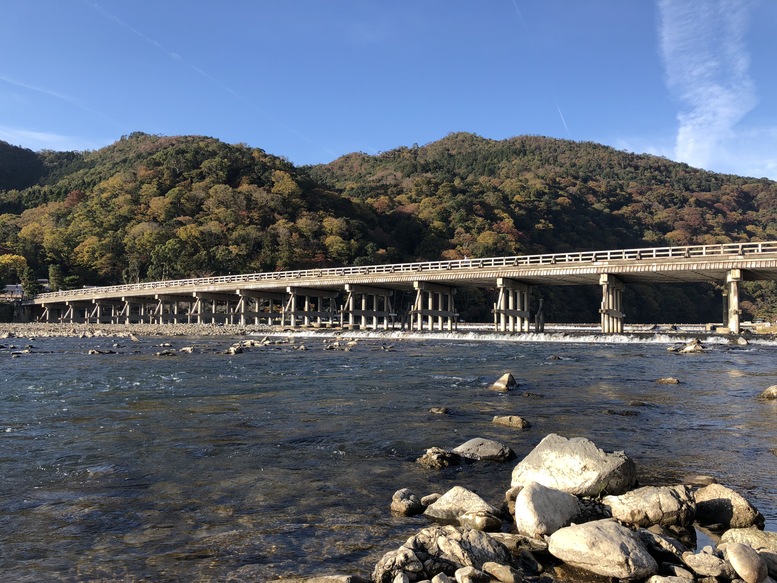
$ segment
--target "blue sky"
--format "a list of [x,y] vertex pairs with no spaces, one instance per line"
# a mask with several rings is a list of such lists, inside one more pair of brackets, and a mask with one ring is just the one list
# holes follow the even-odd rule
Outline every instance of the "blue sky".
[[32,149],[99,149],[134,131],[166,135],[199,134],[257,147],[300,164],[327,162],[349,152],[376,153],[404,145],[425,144],[460,130],[495,139],[528,134],[602,143],[619,149],[656,154],[715,171],[777,179],[777,41],[777,3],[773,0],[279,0],[0,0],[0,139]]

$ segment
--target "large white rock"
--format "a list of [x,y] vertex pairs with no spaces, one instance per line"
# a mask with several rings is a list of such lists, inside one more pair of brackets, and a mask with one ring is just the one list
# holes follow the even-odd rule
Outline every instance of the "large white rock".
[[724,556],[734,569],[741,579],[748,583],[760,583],[768,577],[768,569],[765,561],[756,551],[749,546],[742,543],[731,542],[719,546],[723,549]]
[[636,489],[619,496],[606,496],[601,502],[611,511],[612,517],[622,522],[646,528],[653,525],[670,526],[674,525],[687,526],[693,523],[695,512],[695,500],[689,487],[683,485],[658,487],[650,486]]
[[636,482],[636,468],[634,462],[622,452],[606,453],[585,437],[568,439],[555,434],[549,434],[513,469],[511,486],[525,485],[532,482],[536,482],[551,488],[579,496],[590,496],[595,497],[605,493],[616,495],[624,493],[633,487]]
[[567,526],[580,514],[580,507],[577,497],[570,494],[546,487],[536,482],[532,482],[524,487],[518,495],[515,502],[515,518],[517,530],[521,534],[535,538],[551,534],[560,528]]
[[655,560],[648,552],[644,544],[634,532],[610,519],[606,519],[567,527],[560,529],[548,538],[548,550],[553,556],[570,565],[607,577],[615,577],[621,579],[644,579],[657,573],[658,566]]
[[742,528],[727,530],[721,537],[721,544],[726,543],[739,542],[747,545],[756,550],[765,561],[772,577],[777,577],[777,532],[766,531],[762,531],[756,528]]
[[710,525],[719,524],[726,528],[747,528],[751,526],[764,527],[764,516],[742,496],[729,488],[720,484],[711,484],[696,491],[695,495],[696,505],[696,518],[701,525]]

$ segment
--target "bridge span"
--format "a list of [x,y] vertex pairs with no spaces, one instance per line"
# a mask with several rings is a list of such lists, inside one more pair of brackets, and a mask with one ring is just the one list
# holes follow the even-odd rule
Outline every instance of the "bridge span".
[[[452,330],[456,328],[455,288],[472,287],[495,289],[498,296],[493,308],[495,329],[504,332],[529,332],[532,321],[528,298],[533,285],[598,285],[602,288],[601,331],[608,333],[623,333],[624,316],[622,301],[624,286],[635,283],[674,283],[705,282],[722,284],[729,331],[740,333],[739,284],[744,281],[777,279],[777,242],[744,243],[579,252],[269,272],[94,287],[38,294],[32,301],[38,321],[69,323],[200,323],[265,324],[289,327],[310,326],[342,327],[348,329],[388,329],[400,324],[412,330]],[[409,292],[415,301],[405,315],[398,316],[393,304],[397,292]]]

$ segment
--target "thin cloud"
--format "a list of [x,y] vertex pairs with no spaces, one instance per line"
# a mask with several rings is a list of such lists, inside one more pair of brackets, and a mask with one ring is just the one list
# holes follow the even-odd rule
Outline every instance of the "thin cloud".
[[13,145],[25,144],[25,147],[35,150],[78,151],[96,149],[98,145],[78,137],[48,132],[42,132],[20,128],[16,128],[7,126],[0,126],[0,139]]
[[122,129],[126,129],[123,125],[114,120],[102,112],[87,105],[78,99],[48,88],[37,86],[15,79],[0,75],[0,81],[26,90],[36,92],[65,102],[91,115],[100,117],[114,125]]
[[720,156],[725,156],[726,144],[736,140],[737,125],[757,104],[756,88],[749,75],[749,57],[744,41],[747,28],[748,4],[747,0],[659,0],[660,20],[660,41],[668,88],[684,105],[678,115],[679,127],[676,138],[675,158],[695,166],[708,168],[718,162]]

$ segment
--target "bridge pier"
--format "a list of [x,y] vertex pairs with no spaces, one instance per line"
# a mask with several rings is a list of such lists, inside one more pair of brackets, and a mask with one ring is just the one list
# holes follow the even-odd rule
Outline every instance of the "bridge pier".
[[364,329],[371,328],[376,331],[381,326],[385,331],[389,329],[393,313],[391,299],[394,290],[382,288],[351,284],[345,284],[345,289],[347,296],[343,310],[342,317],[343,326],[347,326],[351,329]]
[[340,293],[339,291],[302,288],[287,286],[288,299],[282,313],[282,325],[287,325],[291,327],[304,326],[311,326],[320,327],[324,324],[334,325],[338,318],[336,300]]
[[[239,316],[239,321],[240,325],[244,326],[251,322],[255,325],[264,324],[271,325],[282,325],[282,312],[284,303],[287,298],[285,294],[266,291],[260,291],[241,289],[237,289],[236,292],[240,298],[236,308],[236,312]],[[249,300],[252,300],[254,307],[254,312],[247,311]],[[275,310],[277,301],[278,311]]]
[[498,332],[528,332],[530,324],[529,297],[531,289],[529,285],[513,280],[501,277],[497,278],[498,298],[494,306],[495,327]]
[[622,301],[623,291],[625,287],[622,281],[609,274],[600,274],[600,284],[602,287],[602,301],[600,310],[601,320],[601,329],[603,333],[619,334],[624,332],[624,317],[622,305]]
[[[196,318],[196,323],[200,324],[205,323],[216,324],[220,320],[224,323],[233,323],[233,312],[230,307],[232,303],[237,303],[236,296],[231,294],[207,292],[193,292],[194,304],[191,311],[191,315]],[[219,312],[218,308],[220,304],[224,304],[225,308],[223,312]]]
[[[742,280],[742,271],[739,269],[732,269],[727,273],[726,280],[728,307],[728,317],[727,326],[730,332],[738,335],[741,331],[740,319],[741,311],[739,307],[739,284]],[[725,295],[723,300],[726,301]]]
[[455,288],[424,282],[414,281],[414,287],[417,293],[413,307],[410,312],[410,330],[423,331],[425,323],[429,331],[435,330],[435,323],[440,331],[446,329],[450,331],[456,330],[457,318],[454,303]]
[[118,316],[125,303],[119,300],[103,299],[93,299],[93,308],[87,321],[99,324],[104,323],[109,323],[113,324],[118,322]]

